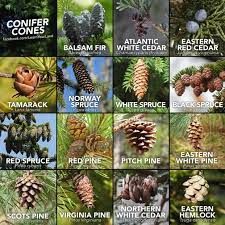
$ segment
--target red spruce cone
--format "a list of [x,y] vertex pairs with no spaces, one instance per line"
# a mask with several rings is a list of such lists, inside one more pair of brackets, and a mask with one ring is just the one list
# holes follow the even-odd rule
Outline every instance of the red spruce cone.
[[214,81],[214,86],[217,91],[221,91],[223,87],[223,81],[219,78],[215,78]]
[[180,79],[176,81],[175,86],[175,91],[178,96],[182,96],[185,90],[185,86],[182,81],[182,79],[181,81]]
[[202,90],[200,86],[195,86],[195,89],[194,87],[193,91],[196,97],[197,95],[197,97],[200,96],[202,94]]
[[181,80],[182,82],[185,86],[189,86],[190,84],[190,75],[188,74],[184,74],[181,76]]
[[93,188],[92,184],[90,180],[86,175],[78,174],[73,179],[75,190],[75,191],[78,195],[79,198],[84,205],[88,208],[93,208],[94,206],[94,195]]
[[219,74],[219,77],[223,80],[221,81],[225,81],[225,71],[221,71]]
[[206,67],[207,68],[204,68],[202,72],[202,76],[203,78],[208,80],[212,78],[212,70],[210,68]]

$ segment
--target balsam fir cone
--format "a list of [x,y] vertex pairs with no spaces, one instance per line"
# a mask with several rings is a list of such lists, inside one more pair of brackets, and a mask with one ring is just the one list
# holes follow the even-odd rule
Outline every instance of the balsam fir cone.
[[43,189],[43,185],[30,171],[25,173],[23,173],[25,174],[21,177],[17,179],[16,186],[16,192],[18,192],[20,199],[20,203],[21,207],[28,208],[26,209],[33,208],[34,208],[36,204],[39,197],[39,195],[42,191]]
[[127,139],[130,145],[135,148],[137,153],[139,154],[143,154],[150,149],[153,148],[156,141],[156,124],[152,122],[146,121],[137,121],[128,125],[124,128],[126,136]]
[[88,208],[93,208],[94,206],[94,193],[92,184],[90,180],[86,175],[78,174],[73,178],[73,179],[75,191],[77,194],[82,203]]
[[57,86],[57,89],[62,93],[64,93],[64,77],[63,72],[61,68],[57,66],[56,74],[57,84],[56,82]]
[[133,82],[135,95],[139,101],[143,98],[146,93],[148,89],[149,72],[147,67],[143,59],[138,59],[137,63],[135,64],[133,78]]
[[200,175],[197,175],[190,177],[190,179],[183,183],[183,186],[185,186],[185,195],[184,195],[186,199],[187,199],[193,203],[195,203],[203,201],[205,196],[208,194],[208,190],[209,186],[206,179],[202,176]]
[[82,61],[78,59],[73,64],[73,70],[79,85],[81,89],[82,89],[89,94],[94,92],[94,86],[89,74],[86,68],[86,67]]

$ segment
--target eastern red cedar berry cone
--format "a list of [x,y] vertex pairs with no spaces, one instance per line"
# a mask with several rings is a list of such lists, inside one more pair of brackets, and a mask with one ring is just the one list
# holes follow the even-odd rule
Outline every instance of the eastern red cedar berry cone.
[[143,98],[146,93],[148,89],[148,87],[149,73],[148,68],[144,61],[145,60],[139,59],[138,60],[134,67],[133,81],[134,89],[133,88],[136,98],[137,96],[138,101],[139,101]]
[[217,91],[221,91],[223,87],[223,81],[218,77],[214,79],[214,86]]
[[223,79],[221,80],[224,81],[225,81],[225,71],[221,71],[219,74],[219,78]]
[[137,121],[128,125],[124,128],[126,136],[127,139],[131,146],[135,148],[137,153],[139,154],[143,154],[150,149],[153,148],[156,141],[156,125],[154,122],[144,121]]
[[23,176],[18,178],[16,182],[15,189],[16,187],[16,192],[18,192],[20,199],[20,203],[21,207],[28,208],[26,209],[33,208],[34,208],[37,202],[39,195],[43,189],[43,186],[41,182],[30,172],[27,172],[23,174]]
[[214,92],[215,91],[214,80],[212,79],[207,82],[207,87],[210,92]]
[[178,96],[182,96],[185,90],[185,86],[183,82],[182,83],[182,79],[181,81],[180,79],[176,81],[175,86],[175,91]]
[[188,140],[191,145],[194,149],[201,149],[201,140],[203,137],[203,128],[199,121],[195,120],[191,122],[188,127],[187,132],[188,136]]
[[79,85],[82,89],[88,93],[93,93],[94,91],[94,86],[90,76],[86,68],[86,67],[82,61],[78,59],[73,64],[73,70]]
[[85,145],[85,141],[83,140],[77,140],[75,141],[71,144],[67,153],[68,158],[80,158],[84,156],[87,150],[87,149]]
[[199,97],[202,93],[202,90],[200,86],[195,86],[194,90],[193,88],[193,94],[194,92],[195,96]]
[[57,88],[60,92],[61,90],[61,93],[64,93],[64,77],[63,72],[61,68],[57,66],[56,74],[57,84],[56,82]]
[[85,140],[88,134],[88,130],[85,123],[75,116],[71,115],[70,114],[67,118],[67,127],[71,136],[72,139],[73,137],[73,140]]
[[86,138],[85,144],[88,150],[93,151],[101,151],[103,152],[109,150],[110,148],[108,141],[102,136],[98,134],[94,134],[94,133],[90,135]]
[[78,174],[76,175],[75,175],[73,179],[75,191],[77,194],[81,202],[88,208],[93,208],[94,206],[94,193],[92,184],[90,180],[86,175]]
[[189,86],[190,84],[190,75],[188,74],[184,74],[181,76],[181,80],[182,82],[185,86]]
[[202,72],[202,76],[203,78],[208,80],[211,79],[213,74],[212,75],[212,70],[210,69],[211,68],[205,67]]

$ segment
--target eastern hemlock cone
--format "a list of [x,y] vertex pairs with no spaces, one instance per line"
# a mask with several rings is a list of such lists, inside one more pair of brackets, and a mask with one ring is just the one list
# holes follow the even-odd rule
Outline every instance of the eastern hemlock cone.
[[57,66],[56,76],[57,82],[57,88],[60,92],[61,90],[61,93],[64,93],[64,77],[63,72],[61,68]]
[[20,198],[20,203],[21,207],[28,208],[26,209],[33,208],[34,208],[37,202],[39,195],[43,189],[43,186],[41,182],[30,172],[26,172],[23,176],[17,179],[16,186],[15,186]]
[[181,76],[181,80],[182,82],[185,86],[189,86],[190,84],[190,75],[188,74],[184,74]]
[[93,188],[92,184],[90,180],[86,175],[78,174],[73,179],[75,190],[75,191],[77,194],[82,203],[88,208],[93,208],[94,206],[94,195]]
[[214,81],[214,86],[217,91],[221,91],[223,87],[223,81],[219,78],[215,78]]
[[134,89],[133,89],[138,101],[139,101],[143,98],[146,93],[148,89],[148,87],[149,73],[148,68],[145,63],[142,59],[138,59],[138,60],[134,67],[133,81]]
[[85,143],[86,146],[89,151],[100,151],[105,152],[103,151],[109,150],[110,147],[108,141],[102,136],[98,134],[92,134],[88,136],[87,137]]
[[212,78],[212,70],[210,68],[206,67],[207,68],[204,68],[202,72],[202,76],[204,79],[208,80]]
[[203,137],[203,128],[200,123],[196,120],[192,121],[188,127],[187,132],[188,136],[188,140],[191,145],[194,149],[201,149],[201,140]]
[[195,175],[195,176],[190,177],[190,179],[183,183],[183,186],[185,186],[185,195],[184,195],[186,199],[187,199],[193,203],[195,203],[203,201],[205,196],[208,194],[208,190],[209,186],[206,180],[203,176],[199,175]]
[[88,132],[88,130],[85,123],[76,117],[76,116],[71,115],[67,117],[67,126],[69,130],[69,132],[71,136],[72,139],[73,137],[73,140],[85,140],[87,136]]
[[124,128],[126,136],[127,139],[131,146],[135,148],[137,153],[139,154],[143,154],[150,149],[153,148],[156,141],[156,124],[152,122],[146,121],[137,121],[128,125]]
[[94,92],[94,86],[89,74],[86,68],[86,67],[82,61],[78,59],[73,64],[73,70],[79,85],[85,92],[89,93],[89,94]]
[[182,79],[181,81],[180,79],[176,81],[175,86],[175,91],[178,96],[182,96],[185,90],[185,86],[183,82],[182,83]]
[[199,86],[195,86],[194,90],[193,88],[193,93],[194,91],[195,96],[199,97],[202,93],[202,88]]
[[207,83],[207,87],[210,92],[214,92],[215,91],[214,80],[212,79],[213,80],[209,80]]
[[85,141],[83,140],[77,140],[73,142],[70,146],[67,154],[68,158],[80,158],[84,156],[87,150],[86,146],[85,145]]
[[219,74],[219,78],[223,79],[221,80],[224,81],[225,81],[225,71],[221,71]]

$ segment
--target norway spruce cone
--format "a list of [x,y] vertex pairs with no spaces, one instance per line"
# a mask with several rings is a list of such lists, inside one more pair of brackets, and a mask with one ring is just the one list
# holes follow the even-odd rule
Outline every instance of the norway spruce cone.
[[87,149],[85,145],[85,141],[83,140],[77,140],[73,142],[70,146],[67,154],[68,158],[80,158],[84,156],[86,152]]
[[131,146],[135,148],[137,153],[140,154],[142,154],[152,148],[153,148],[154,145],[156,141],[156,124],[152,122],[146,121],[137,121],[128,125],[124,128],[126,135],[126,137],[131,145]]
[[76,117],[77,116],[70,115],[69,117],[68,115],[67,122],[67,126],[69,130],[69,132],[70,134],[74,141],[75,140],[85,140],[87,136],[88,132],[88,130],[85,123]]
[[61,68],[57,66],[56,76],[57,82],[57,89],[62,93],[64,93],[64,77],[63,72]]
[[23,176],[17,179],[16,186],[15,186],[20,198],[20,203],[21,207],[27,208],[27,209],[36,207],[35,206],[38,198],[38,195],[41,193],[43,185],[39,182],[37,178],[30,172],[26,172]]
[[194,203],[200,202],[204,200],[204,195],[205,197],[208,193],[208,190],[209,186],[206,179],[202,176],[200,175],[197,175],[190,177],[190,179],[183,183],[183,186],[185,186],[185,198]]
[[217,91],[221,91],[223,87],[223,81],[219,78],[215,78],[214,81],[214,86]]
[[146,93],[148,89],[148,85],[149,75],[148,69],[143,59],[138,59],[137,63],[135,65],[134,69],[133,82],[135,95],[139,101],[143,98]]
[[94,195],[93,188],[92,184],[90,180],[86,175],[78,174],[73,179],[75,190],[75,191],[77,194],[82,203],[88,208],[93,208],[94,206]]
[[78,59],[73,64],[73,70],[76,77],[77,81],[79,85],[85,92],[89,93],[89,94],[94,92],[94,86],[89,74],[86,68],[86,67],[82,61]]
[[209,68],[207,67],[203,69],[202,73],[202,77],[207,80],[211,79],[213,74],[212,75],[212,70]]
[[203,137],[203,128],[200,123],[199,121],[195,120],[193,122],[192,121],[188,127],[187,132],[188,136],[188,140],[191,145],[194,149],[201,149],[201,140]]
[[183,82],[182,83],[182,79],[181,81],[180,79],[176,81],[175,86],[175,91],[178,96],[182,96],[185,90],[185,86]]
[[85,142],[86,148],[90,151],[104,151],[109,150],[109,144],[106,139],[102,136],[98,134],[92,134],[88,136],[87,137]]

